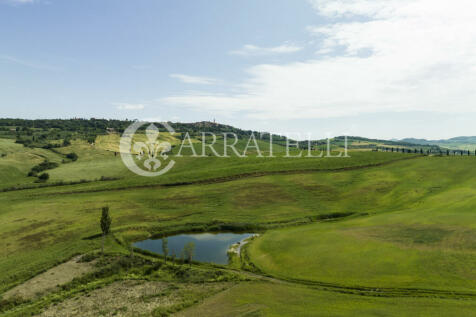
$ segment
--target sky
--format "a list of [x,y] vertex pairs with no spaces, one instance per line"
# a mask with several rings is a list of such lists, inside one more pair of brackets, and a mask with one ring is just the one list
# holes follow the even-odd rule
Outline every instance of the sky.
[[0,0],[0,117],[21,118],[111,118],[182,122],[213,121],[246,129],[284,134],[294,133],[294,138],[318,138],[345,134],[387,139],[411,137],[437,139],[476,134],[476,0],[141,0]]

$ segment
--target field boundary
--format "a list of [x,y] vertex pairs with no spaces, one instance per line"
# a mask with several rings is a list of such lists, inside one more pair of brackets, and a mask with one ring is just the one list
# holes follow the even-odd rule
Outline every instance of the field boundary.
[[401,288],[358,286],[360,285],[351,286],[347,286],[339,284],[319,281],[315,281],[300,279],[279,277],[263,271],[252,262],[249,258],[245,256],[247,265],[256,270],[252,271],[244,269],[240,270],[243,272],[247,272],[250,276],[259,277],[265,280],[281,283],[286,283],[305,286],[315,289],[332,292],[355,295],[373,297],[401,297],[424,298],[455,299],[459,299],[476,300],[476,292],[443,290],[436,289],[414,288]]
[[324,172],[337,172],[357,170],[384,166],[403,161],[425,157],[416,155],[378,163],[337,168],[310,169],[288,170],[254,172],[244,173],[221,177],[217,177],[199,180],[184,182],[178,182],[159,184],[136,185],[130,186],[111,188],[106,188],[83,190],[66,191],[34,194],[30,196],[40,196],[65,195],[91,193],[114,191],[120,191],[134,189],[157,188],[177,187],[182,186],[215,184],[228,182],[250,178],[256,178],[273,175],[293,175]]

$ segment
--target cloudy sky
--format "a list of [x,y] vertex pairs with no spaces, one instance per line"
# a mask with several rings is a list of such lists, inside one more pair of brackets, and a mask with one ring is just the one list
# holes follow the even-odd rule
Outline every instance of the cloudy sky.
[[185,122],[213,120],[243,128],[280,133],[290,132],[311,133],[315,137],[346,134],[385,138],[422,137],[434,139],[476,134],[476,0],[143,0],[139,1],[127,0],[0,0],[0,117],[45,118],[94,117],[181,121]]

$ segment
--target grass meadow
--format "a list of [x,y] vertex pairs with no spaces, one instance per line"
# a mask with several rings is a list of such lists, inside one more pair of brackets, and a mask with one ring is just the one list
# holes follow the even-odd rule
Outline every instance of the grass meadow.
[[[251,230],[262,234],[244,248],[242,267],[254,272],[246,279],[260,280],[236,283],[225,291],[196,303],[180,313],[185,315],[228,316],[308,316],[346,316],[350,315],[389,316],[432,316],[471,315],[476,309],[476,186],[476,157],[444,157],[362,151],[351,152],[351,158],[285,158],[282,146],[276,149],[276,157],[220,158],[209,156],[194,158],[189,156],[175,157],[176,165],[169,173],[156,178],[136,177],[124,167],[114,145],[116,136],[99,138],[94,146],[78,140],[55,151],[26,148],[7,139],[1,139],[0,175],[1,189],[26,186],[38,186],[26,173],[44,160],[59,162],[59,167],[49,170],[50,179],[46,184],[84,180],[91,181],[86,183],[0,192],[0,272],[0,294],[75,255],[96,252],[101,246],[99,221],[101,206],[110,206],[112,221],[112,234],[106,241],[106,253],[128,254],[129,243],[152,236],[191,231]],[[73,152],[79,156],[77,161],[63,163],[64,155]],[[101,176],[115,179],[100,181]]]

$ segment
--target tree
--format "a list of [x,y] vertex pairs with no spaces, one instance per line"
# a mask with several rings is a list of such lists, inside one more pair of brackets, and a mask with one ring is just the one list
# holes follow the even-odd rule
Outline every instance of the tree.
[[171,258],[173,266],[174,264],[175,266],[175,261],[176,255],[175,250],[172,250]]
[[67,154],[66,155],[67,158],[73,160],[71,161],[76,161],[78,159],[78,155],[76,153],[72,152]]
[[169,252],[168,244],[168,240],[167,238],[163,238],[162,241],[162,249],[164,256],[164,262],[166,265],[167,261],[167,257]]
[[109,215],[109,207],[107,206],[103,207],[102,208],[102,214],[100,222],[100,224],[102,232],[102,254],[104,254],[104,244],[105,236],[109,234],[110,231],[111,219]]
[[43,173],[38,176],[38,177],[40,181],[47,181],[49,178],[49,174],[47,173]]
[[191,265],[191,264],[193,257],[194,253],[195,245],[193,242],[189,242],[184,246],[183,253],[187,262]]

